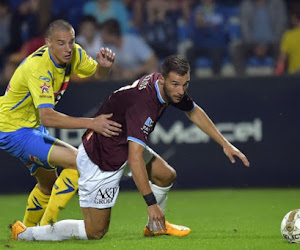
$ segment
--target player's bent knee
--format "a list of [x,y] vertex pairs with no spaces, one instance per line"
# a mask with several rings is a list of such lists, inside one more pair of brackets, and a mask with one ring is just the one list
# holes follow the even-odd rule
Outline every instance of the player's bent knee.
[[101,229],[103,230],[98,230],[86,231],[87,237],[90,240],[98,240],[102,239],[107,232],[109,230],[105,229]]
[[177,175],[176,170],[173,168],[171,168],[171,177],[170,177],[172,181],[172,182],[176,179]]
[[167,182],[170,184],[173,183],[173,182],[176,178],[177,177],[176,170],[175,169],[171,167],[170,169],[170,173],[169,173]]

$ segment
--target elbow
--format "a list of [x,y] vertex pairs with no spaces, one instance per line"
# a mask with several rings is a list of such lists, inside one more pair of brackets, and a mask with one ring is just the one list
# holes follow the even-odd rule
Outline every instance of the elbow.
[[52,127],[53,125],[51,121],[52,120],[50,115],[49,113],[45,113],[40,116],[41,124],[45,127]]
[[49,119],[44,117],[42,118],[41,119],[41,125],[45,127],[51,127],[51,124]]
[[52,123],[53,119],[52,117],[53,113],[53,111],[54,110],[46,108],[48,109],[40,109],[40,117],[41,125],[45,127],[49,127],[53,126],[53,121]]

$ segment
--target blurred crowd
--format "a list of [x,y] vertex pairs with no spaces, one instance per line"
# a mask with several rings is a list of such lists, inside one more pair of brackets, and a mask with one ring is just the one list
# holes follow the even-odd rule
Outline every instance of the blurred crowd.
[[[300,4],[298,0],[167,0],[18,0],[0,0],[0,82],[6,85],[18,65],[31,53],[44,44],[44,34],[50,22],[56,19],[64,19],[68,21],[74,26],[76,33],[76,41],[94,58],[101,47],[110,47],[116,54],[116,59],[111,78],[117,80],[125,80],[134,79],[143,74],[159,70],[160,62],[169,54],[183,54],[190,61],[192,77],[223,76],[233,76],[297,74],[300,70]],[[74,80],[79,81],[75,76]]]

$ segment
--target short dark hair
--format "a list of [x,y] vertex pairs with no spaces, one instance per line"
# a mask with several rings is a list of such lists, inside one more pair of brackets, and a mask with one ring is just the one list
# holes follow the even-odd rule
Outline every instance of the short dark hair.
[[80,23],[78,24],[81,24],[85,22],[89,22],[95,24],[96,27],[97,25],[97,20],[94,16],[90,15],[86,15],[84,16],[80,19]]
[[105,31],[109,33],[110,34],[115,35],[119,37],[121,36],[122,32],[121,33],[121,28],[119,23],[116,19],[110,18],[112,19],[108,19],[101,24],[100,29]]
[[51,37],[55,31],[69,31],[73,29],[73,26],[68,22],[62,19],[60,19],[53,21],[49,26],[46,35],[46,37],[51,38]]
[[190,70],[190,66],[186,58],[180,55],[171,55],[167,57],[162,64],[161,69],[162,76],[166,78],[170,72],[174,72],[179,75],[182,76],[183,76],[189,72]]

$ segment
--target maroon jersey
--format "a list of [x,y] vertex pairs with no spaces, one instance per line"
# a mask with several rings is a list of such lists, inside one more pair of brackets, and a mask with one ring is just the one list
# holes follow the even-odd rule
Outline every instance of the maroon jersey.
[[[160,95],[158,84],[159,73],[154,73],[149,75],[144,76],[130,85],[120,88],[113,93],[106,99],[96,115],[113,113],[112,119],[122,125],[122,131],[119,136],[107,138],[97,133],[93,133],[88,130],[83,136],[83,144],[90,159],[103,170],[108,171],[114,171],[120,168],[128,158],[128,140],[134,141],[146,147],[149,134],[153,131],[155,125],[167,107],[167,105]],[[179,104],[170,104],[177,108],[186,111],[192,111],[194,107],[194,103],[187,93]]]

